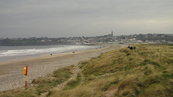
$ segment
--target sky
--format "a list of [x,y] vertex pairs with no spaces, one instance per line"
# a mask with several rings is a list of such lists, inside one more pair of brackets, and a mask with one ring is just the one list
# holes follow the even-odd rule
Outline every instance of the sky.
[[0,0],[0,38],[3,38],[7,37],[11,38],[24,37],[63,37],[86,36],[95,36],[109,34],[112,30],[114,33],[114,35],[120,35],[139,34],[154,33],[173,34],[173,0]]

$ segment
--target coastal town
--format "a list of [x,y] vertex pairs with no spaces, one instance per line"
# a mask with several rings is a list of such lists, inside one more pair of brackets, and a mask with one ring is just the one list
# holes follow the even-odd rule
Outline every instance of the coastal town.
[[127,35],[123,35],[115,36],[113,32],[109,33],[111,34],[97,36],[87,37],[83,36],[79,37],[64,37],[54,38],[42,37],[36,38],[38,37],[22,38],[1,38],[0,41],[0,45],[3,46],[11,46],[34,45],[93,45],[107,43],[117,43],[121,44],[132,43],[161,43],[172,44],[173,42],[173,34],[141,34]]

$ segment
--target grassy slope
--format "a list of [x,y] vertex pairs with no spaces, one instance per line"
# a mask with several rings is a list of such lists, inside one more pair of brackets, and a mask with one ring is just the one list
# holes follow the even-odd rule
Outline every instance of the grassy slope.
[[[58,92],[56,91],[53,92],[51,97],[173,97],[173,46],[169,46],[163,45],[162,46],[156,45],[138,45],[136,50],[130,50],[126,48],[124,49],[111,51],[103,54],[96,58],[91,59],[91,60],[86,62],[82,62],[79,66],[82,70],[81,75],[83,75],[83,80],[78,82],[78,86],[75,85],[73,88],[63,90]],[[73,86],[72,82],[71,85]]]
[[[56,76],[48,78],[41,78],[34,81],[35,86],[30,89],[26,90],[21,89],[12,91],[8,91],[4,93],[0,93],[0,97],[10,97],[13,95],[13,97],[27,97],[25,96],[20,96],[28,92],[28,97],[38,97],[42,93],[48,91],[48,97],[173,97],[173,45],[138,45],[136,50],[130,50],[126,48],[118,50],[115,50],[102,54],[98,57],[85,62],[81,62],[78,66],[81,70],[77,75],[76,79],[69,81],[62,90],[58,90],[51,89],[54,87],[64,81],[70,78],[72,74],[71,72],[72,67],[68,67],[64,70],[62,69],[57,71],[60,76]],[[63,79],[62,81],[56,80],[57,78]],[[63,75],[65,73],[65,80]],[[64,72],[63,74],[60,73]],[[11,96],[7,96],[10,95],[11,93]]]

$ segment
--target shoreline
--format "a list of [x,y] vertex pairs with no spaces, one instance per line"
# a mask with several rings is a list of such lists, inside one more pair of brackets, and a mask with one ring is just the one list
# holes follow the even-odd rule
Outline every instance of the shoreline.
[[[40,46],[39,46],[32,47],[26,48],[21,47],[24,49],[8,49],[10,50],[7,49],[6,51],[2,52],[3,54],[1,55],[1,53],[0,53],[1,57],[0,55],[0,64],[2,62],[12,61],[26,59],[35,58],[45,56],[52,54],[60,54],[68,52],[76,51],[80,51],[90,49],[98,48],[99,45],[92,46],[80,45],[54,45],[56,46],[46,47],[40,48]],[[30,52],[34,50],[35,50],[37,51],[33,53],[34,52]],[[4,54],[4,53],[6,53],[8,54]],[[3,51],[3,49],[1,50]],[[9,51],[9,54],[8,52]],[[29,52],[31,53],[28,53]]]
[[101,48],[94,48],[85,50],[81,50],[74,53],[70,52],[68,52],[57,54],[52,55],[54,56],[46,55],[38,57],[29,58],[22,60],[18,60],[7,62],[0,62],[0,91],[3,91],[13,89],[20,87],[22,87],[24,83],[23,68],[26,65],[28,65],[29,69],[28,75],[29,83],[34,79],[39,78],[37,77],[45,76],[60,68],[71,65],[78,64],[79,62],[88,60],[93,57],[96,57],[102,53],[113,50],[114,49],[122,48],[123,46],[124,45],[115,44],[113,45],[106,45],[105,47]]
[[[64,51],[66,52],[62,52],[56,53],[58,52],[53,53],[49,53],[41,54],[29,56],[24,56],[23,58],[19,57],[20,58],[6,60],[2,61],[0,61],[0,65],[3,65],[12,63],[29,61],[38,60],[38,59],[41,60],[48,58],[53,58],[65,55],[70,54],[74,54],[72,52],[74,51]],[[87,51],[88,50],[97,49],[95,48],[88,48],[84,49],[78,50],[73,50],[76,52]],[[51,54],[53,55],[51,56],[50,54]]]

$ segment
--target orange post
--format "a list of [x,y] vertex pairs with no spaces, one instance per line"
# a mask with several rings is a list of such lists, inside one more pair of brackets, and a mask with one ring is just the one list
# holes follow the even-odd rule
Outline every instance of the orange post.
[[24,69],[24,75],[27,76],[28,74],[28,66],[25,66]]
[[24,86],[27,90],[27,80],[28,70],[28,66],[25,66],[24,69],[24,73],[23,71],[25,78],[25,84]]

